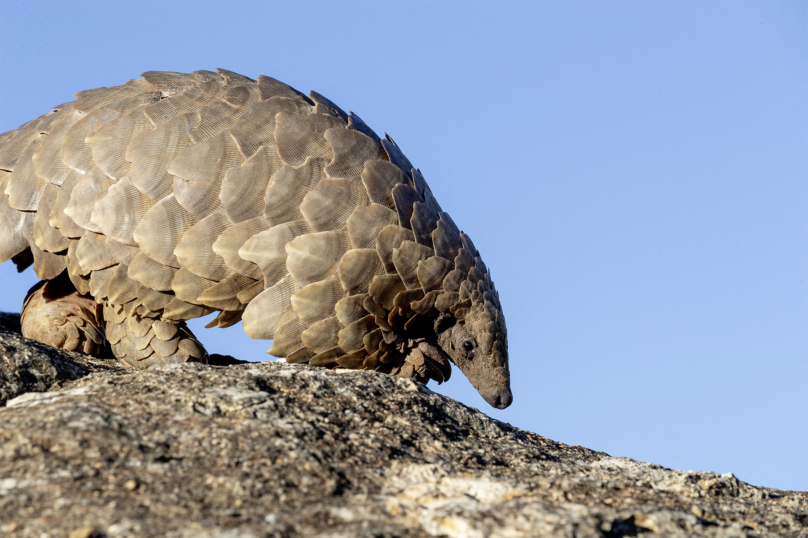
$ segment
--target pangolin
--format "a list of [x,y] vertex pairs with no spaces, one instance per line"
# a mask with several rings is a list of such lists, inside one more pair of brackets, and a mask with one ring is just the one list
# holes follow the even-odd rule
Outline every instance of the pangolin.
[[419,169],[414,168],[390,136],[380,137],[359,118],[313,90],[308,96],[271,77],[261,76],[256,80],[222,69],[189,73],[149,72],[120,86],[98,88],[74,94],[77,99],[0,136],[0,262],[12,259],[20,271],[32,264],[41,283],[32,289],[22,311],[25,335],[62,348],[98,353],[106,341],[119,361],[132,368],[188,361],[207,361],[207,354],[183,321],[219,311],[211,326],[227,327],[241,321],[251,338],[273,339],[269,353],[293,363],[372,370],[427,382],[448,380],[454,362],[491,406],[503,409],[512,403],[505,320],[491,274],[468,235],[462,232],[438,203]]

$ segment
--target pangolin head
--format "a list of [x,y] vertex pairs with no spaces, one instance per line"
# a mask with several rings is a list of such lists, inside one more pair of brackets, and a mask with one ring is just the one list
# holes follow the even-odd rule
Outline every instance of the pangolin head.
[[460,369],[487,402],[495,408],[503,409],[509,406],[513,400],[510,383],[507,342],[507,330],[498,294],[491,279],[490,274],[467,235],[460,233],[465,246],[458,255],[457,266],[468,269],[458,289],[457,301],[447,313],[443,313],[434,321],[438,345]]

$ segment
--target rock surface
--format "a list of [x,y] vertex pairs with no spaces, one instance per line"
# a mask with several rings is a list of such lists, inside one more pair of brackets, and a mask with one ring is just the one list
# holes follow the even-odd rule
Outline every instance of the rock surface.
[[215,537],[238,538],[318,536],[339,537],[400,537],[630,536],[658,534],[673,536],[808,536],[808,494],[753,487],[728,474],[682,472],[559,443],[506,425],[409,380],[368,372],[326,370],[275,362],[207,366],[190,364],[133,372],[120,369],[113,361],[60,352],[19,336],[13,314],[0,317],[0,412],[0,535],[12,537]]

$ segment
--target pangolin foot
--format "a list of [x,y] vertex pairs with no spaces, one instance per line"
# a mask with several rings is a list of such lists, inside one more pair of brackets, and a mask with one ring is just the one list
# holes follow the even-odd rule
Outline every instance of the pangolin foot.
[[102,324],[101,307],[93,299],[78,292],[64,273],[55,279],[38,283],[29,291],[24,304],[21,317],[22,334],[26,337],[66,351],[75,351],[97,356],[102,354],[105,342],[103,332],[100,328]]
[[120,363],[130,368],[144,369],[154,365],[194,362],[208,363],[208,354],[183,321],[166,321],[155,318],[143,317],[134,312],[128,314],[122,305],[106,305],[103,310],[106,323],[106,335],[113,353]]

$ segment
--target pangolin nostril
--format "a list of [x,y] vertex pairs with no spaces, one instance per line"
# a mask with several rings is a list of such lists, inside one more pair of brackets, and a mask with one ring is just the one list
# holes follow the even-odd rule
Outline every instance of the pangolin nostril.
[[483,398],[489,403],[489,404],[498,409],[504,409],[511,405],[513,398],[512,392],[509,388],[505,388],[498,391],[491,393]]

